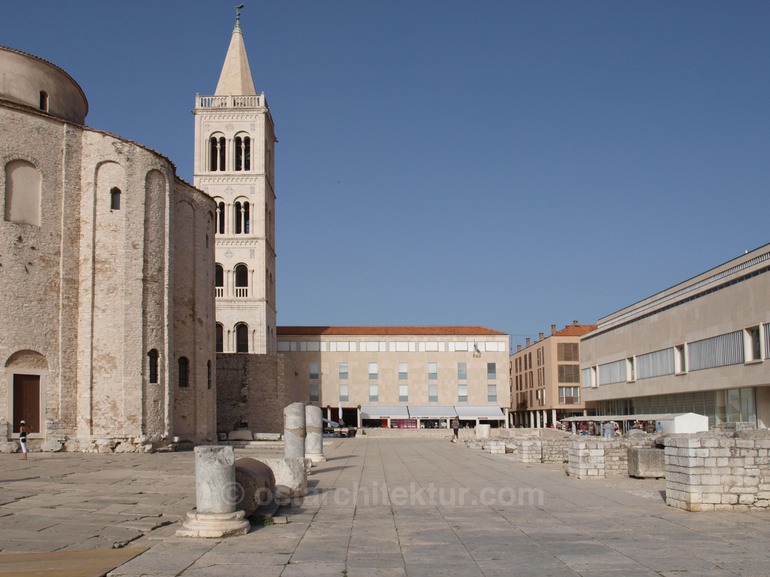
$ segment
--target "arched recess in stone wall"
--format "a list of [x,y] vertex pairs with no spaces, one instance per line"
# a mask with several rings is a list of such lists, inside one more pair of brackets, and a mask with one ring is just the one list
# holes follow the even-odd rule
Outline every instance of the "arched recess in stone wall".
[[7,401],[8,413],[6,419],[12,424],[11,431],[14,436],[18,436],[20,420],[25,420],[28,432],[33,436],[45,436],[45,396],[49,365],[45,356],[33,350],[21,350],[15,352],[5,361],[5,377],[2,382],[5,389],[4,397]]
[[5,196],[4,219],[9,222],[41,226],[41,209],[42,177],[40,172],[34,164],[26,160],[16,160],[9,161],[5,166]]
[[[146,365],[143,374],[143,423],[144,433],[155,440],[168,435],[168,409],[167,402],[169,381],[166,315],[168,304],[168,296],[165,291],[168,272],[166,222],[166,216],[169,193],[169,182],[166,174],[154,168],[146,174],[145,180],[143,260],[144,264],[142,305],[145,316],[143,327],[143,349]],[[157,382],[151,383],[149,367],[150,357],[146,354],[152,350],[158,351]]]
[[[96,166],[94,195],[93,222],[92,283],[89,296],[82,293],[89,287],[85,282],[81,290],[81,296],[91,299],[91,369],[90,402],[92,434],[105,437],[122,436],[126,434],[127,416],[134,413],[126,410],[125,403],[132,395],[124,390],[127,374],[125,364],[127,352],[125,348],[126,338],[134,329],[132,317],[126,315],[126,299],[132,288],[128,283],[132,276],[126,269],[134,264],[127,246],[127,236],[134,234],[131,219],[131,190],[128,185],[125,165],[112,161],[105,161]],[[122,191],[121,210],[113,210],[111,201],[113,187]]]

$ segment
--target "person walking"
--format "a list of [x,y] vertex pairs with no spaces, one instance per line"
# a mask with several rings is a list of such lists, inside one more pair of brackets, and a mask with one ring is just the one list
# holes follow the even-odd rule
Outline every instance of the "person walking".
[[27,442],[27,433],[26,424],[25,420],[21,420],[19,427],[19,440],[21,448],[23,455],[21,458],[23,460],[28,460],[27,453],[28,453]]
[[459,434],[460,422],[459,417],[455,416],[451,422],[451,427],[453,430],[453,436],[451,441],[456,443],[459,439]]

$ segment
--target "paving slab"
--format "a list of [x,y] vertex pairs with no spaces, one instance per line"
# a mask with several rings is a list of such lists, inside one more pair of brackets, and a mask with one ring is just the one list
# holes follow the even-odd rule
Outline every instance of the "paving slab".
[[[119,551],[141,546],[148,550],[111,570],[111,577],[168,576],[192,577],[257,574],[269,577],[352,577],[481,576],[636,577],[750,577],[770,574],[770,513],[690,513],[665,506],[663,480],[623,478],[580,480],[567,476],[560,464],[519,464],[509,455],[494,455],[440,440],[355,437],[324,444],[327,461],[310,469],[308,496],[281,510],[288,524],[255,527],[245,536],[218,540],[177,538],[174,533],[195,502],[194,453],[136,454],[32,454],[27,462],[0,454],[0,551],[88,553],[115,547]],[[235,450],[238,456],[260,457],[258,446]]]
[[5,575],[16,577],[101,577],[114,568],[143,553],[146,549],[136,548],[126,548],[115,550],[85,551],[54,552],[30,554],[22,553],[0,554],[0,576]]

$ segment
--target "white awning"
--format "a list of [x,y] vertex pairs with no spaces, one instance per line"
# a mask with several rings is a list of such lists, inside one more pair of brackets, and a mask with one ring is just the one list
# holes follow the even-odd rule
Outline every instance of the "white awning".
[[361,419],[400,418],[409,418],[409,414],[407,406],[366,405],[361,407]]
[[409,405],[409,413],[412,418],[419,418],[424,419],[428,418],[432,419],[441,418],[450,418],[456,416],[456,412],[453,406],[448,406],[433,405],[425,406],[419,406]]
[[561,419],[561,421],[572,422],[595,422],[618,421],[661,421],[672,420],[685,414],[686,413],[665,413],[663,414],[648,414],[622,415],[578,416]]
[[502,420],[506,420],[501,407],[492,405],[486,406],[466,406],[456,405],[455,408],[458,416],[462,419]]

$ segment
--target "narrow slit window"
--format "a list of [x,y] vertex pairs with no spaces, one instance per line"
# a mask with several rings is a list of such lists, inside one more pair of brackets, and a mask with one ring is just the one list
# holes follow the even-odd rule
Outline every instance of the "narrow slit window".
[[47,112],[49,111],[49,94],[45,91],[40,91],[40,95],[39,106],[40,110]]
[[121,206],[121,192],[119,188],[115,187],[110,190],[110,209],[114,211],[115,210],[120,210]]
[[225,234],[225,202],[220,202],[217,206],[217,228],[216,232],[219,234]]
[[178,387],[183,388],[189,387],[189,360],[185,357],[180,357],[178,363],[179,374],[178,377]]
[[149,366],[149,384],[158,384],[158,361],[159,355],[157,349],[153,349],[148,352]]

